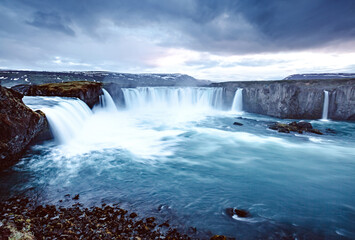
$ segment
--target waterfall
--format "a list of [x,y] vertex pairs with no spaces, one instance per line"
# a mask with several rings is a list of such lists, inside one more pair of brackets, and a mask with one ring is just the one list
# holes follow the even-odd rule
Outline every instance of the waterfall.
[[44,112],[46,116],[51,130],[53,134],[55,140],[60,143],[64,143],[72,139],[75,134],[80,130],[84,123],[92,114],[92,112],[88,106],[84,102],[79,99],[75,98],[55,97],[29,97],[25,96],[23,100],[25,104],[34,110],[40,110]]
[[322,118],[323,120],[327,120],[328,119],[328,115],[329,101],[329,92],[325,90],[324,91],[324,98],[323,109]]
[[117,110],[116,106],[110,94],[104,89],[102,89],[103,93],[104,94],[100,96],[100,106],[106,110],[112,112]]
[[242,112],[243,108],[243,96],[242,91],[243,93],[243,88],[238,88],[235,93],[232,106],[231,110],[234,111],[238,112]]
[[223,105],[223,88],[194,87],[140,87],[136,88],[122,88],[126,105],[128,109],[146,108],[163,109],[188,108],[206,109],[222,109]]

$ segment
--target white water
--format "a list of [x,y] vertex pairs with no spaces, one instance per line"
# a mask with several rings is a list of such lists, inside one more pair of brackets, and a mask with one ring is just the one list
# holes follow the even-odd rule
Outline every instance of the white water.
[[204,88],[192,87],[188,88],[184,87],[141,87],[139,88],[130,88],[122,89],[123,91],[126,105],[129,110],[136,109],[153,109],[157,110],[166,109],[192,109],[201,110],[222,109],[223,100],[222,96],[223,92],[223,88]]
[[45,113],[50,127],[56,141],[62,144],[66,143],[76,136],[86,122],[92,114],[92,112],[88,106],[84,102],[79,99],[75,98],[49,97],[24,97],[23,101],[27,105],[34,109],[40,109]]
[[327,120],[328,118],[329,101],[329,92],[325,90],[324,91],[324,100],[323,109],[322,118],[323,120]]
[[103,93],[104,94],[100,96],[100,106],[104,109],[108,111],[116,111],[117,109],[115,104],[110,94],[104,89],[102,89]]
[[196,122],[201,120],[222,108],[222,88],[191,88],[144,87],[122,89],[127,107],[126,111],[118,111],[109,93],[105,89],[100,99],[100,103],[91,111],[84,102],[78,99],[62,98],[46,98],[47,100],[56,102],[49,107],[41,105],[38,101],[44,97],[33,97],[37,99],[30,107],[43,110],[47,116],[55,138],[61,145],[57,149],[56,156],[72,156],[105,149],[122,149],[142,158],[152,158],[172,155],[171,146],[177,144],[176,137],[185,131],[177,128],[184,126],[190,122]]
[[243,108],[243,96],[242,94],[243,90],[242,88],[238,88],[235,93],[231,110],[234,111],[238,112],[242,112]]

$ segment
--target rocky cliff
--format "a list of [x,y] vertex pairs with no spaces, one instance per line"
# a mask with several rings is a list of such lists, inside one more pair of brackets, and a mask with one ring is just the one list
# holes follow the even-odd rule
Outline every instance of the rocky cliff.
[[40,111],[34,112],[23,103],[22,100],[23,95],[13,90],[4,88],[0,86],[0,170],[9,166],[15,163],[32,140],[34,139],[42,133],[46,132],[48,129],[47,121],[44,114]]
[[25,95],[30,96],[49,96],[70,97],[75,97],[80,99],[83,101],[91,108],[96,104],[99,103],[99,97],[102,93],[102,83],[97,82],[79,81],[72,82],[56,83],[52,83],[37,85],[18,85],[11,88],[20,92]]
[[329,91],[329,109],[328,118],[335,120],[346,120],[355,121],[355,79],[337,80],[309,80],[265,81],[239,82],[232,82],[214,83],[210,86],[220,87],[224,87],[225,99],[225,106],[230,107],[232,103],[235,92],[238,88],[243,88],[243,110],[248,112],[262,114],[280,118],[301,119],[320,119],[322,116],[322,112],[324,100],[324,90]]

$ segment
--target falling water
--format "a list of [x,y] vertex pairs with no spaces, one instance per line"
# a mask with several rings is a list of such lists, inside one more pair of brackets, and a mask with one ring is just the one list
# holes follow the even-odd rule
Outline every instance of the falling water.
[[324,100],[323,109],[322,118],[323,120],[327,120],[328,119],[328,115],[329,101],[329,92],[325,90],[324,91]]
[[242,88],[238,88],[235,93],[231,110],[233,111],[240,112],[243,110],[243,93],[242,95],[243,90]]
[[223,88],[204,88],[192,87],[188,88],[158,87],[141,87],[139,88],[128,88],[122,89],[124,94],[126,105],[128,109],[146,108],[163,109],[192,108],[205,109],[222,109],[223,97]]
[[100,96],[100,106],[104,109],[108,111],[116,111],[117,109],[115,104],[110,94],[104,89],[102,89],[103,93],[104,94]]
[[39,109],[44,112],[46,116],[51,130],[56,141],[60,143],[64,143],[68,141],[80,130],[84,123],[92,114],[92,112],[88,106],[84,102],[79,99],[75,98],[51,97],[24,97],[24,103],[30,107],[35,110]]

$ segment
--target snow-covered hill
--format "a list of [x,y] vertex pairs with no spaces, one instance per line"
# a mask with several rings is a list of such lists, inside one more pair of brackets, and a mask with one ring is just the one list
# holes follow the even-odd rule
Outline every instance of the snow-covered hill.
[[34,71],[15,71],[10,70],[6,71],[0,71],[0,84],[7,87],[10,87],[21,84],[37,84],[57,82],[76,81],[97,81],[106,83],[110,83],[110,82],[118,84],[123,87],[150,86],[202,86],[207,85],[212,82],[202,80],[198,80],[188,75],[182,74],[141,74],[119,73],[98,71],[72,72],[56,72]]
[[355,73],[316,73],[313,73],[309,74],[296,74],[285,77],[284,80],[304,80],[321,79],[340,79],[351,78],[355,78]]

